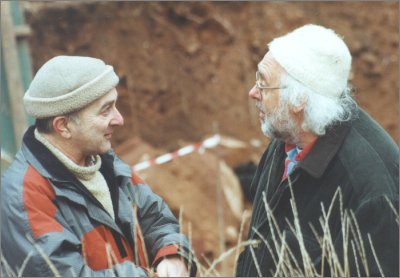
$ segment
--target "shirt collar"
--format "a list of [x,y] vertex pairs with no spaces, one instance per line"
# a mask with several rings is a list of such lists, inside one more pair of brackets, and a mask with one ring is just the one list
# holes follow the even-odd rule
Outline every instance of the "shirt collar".
[[294,144],[291,144],[285,143],[284,149],[285,147],[285,152],[288,153],[294,149],[295,147],[296,149],[296,154],[294,158],[297,162],[302,161],[307,155],[310,151],[314,145],[318,138],[315,138],[315,139],[303,148],[299,148],[298,146]]

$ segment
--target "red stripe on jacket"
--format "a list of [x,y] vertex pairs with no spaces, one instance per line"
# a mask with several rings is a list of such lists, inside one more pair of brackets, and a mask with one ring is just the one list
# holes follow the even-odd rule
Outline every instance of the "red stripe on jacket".
[[132,175],[131,180],[133,184],[133,185],[144,184],[145,182],[136,174],[132,172]]
[[40,175],[32,166],[29,166],[25,174],[23,181],[23,204],[26,210],[30,226],[32,230],[33,236],[37,238],[44,234],[51,232],[63,232],[63,227],[55,220],[56,208],[54,203],[55,193],[48,180]]
[[158,251],[153,261],[152,265],[158,265],[159,262],[165,257],[169,255],[177,255],[178,253],[178,245],[174,244],[173,245],[169,245],[162,248]]
[[134,262],[133,252],[123,237],[121,237],[122,243],[124,248],[127,253],[126,257],[122,258],[117,245],[113,236],[109,228],[108,228],[103,225],[100,225],[83,235],[81,239],[82,245],[82,255],[85,259],[85,263],[92,269],[96,271],[112,267],[113,265],[121,263],[128,260]]

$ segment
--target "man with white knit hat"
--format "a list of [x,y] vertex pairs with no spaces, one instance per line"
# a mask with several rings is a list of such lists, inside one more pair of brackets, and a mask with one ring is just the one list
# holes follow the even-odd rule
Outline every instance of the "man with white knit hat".
[[399,150],[397,145],[384,130],[357,105],[352,97],[348,80],[351,68],[351,54],[343,39],[332,30],[321,26],[308,24],[273,40],[268,44],[269,50],[258,65],[255,84],[249,93],[259,111],[262,132],[272,140],[262,157],[249,190],[253,199],[253,210],[248,239],[260,241],[257,246],[247,246],[238,258],[236,276],[399,276],[399,230],[398,219]]
[[96,58],[73,56],[57,56],[48,61],[39,69],[24,97],[24,103],[27,113],[37,119],[36,123],[26,131],[21,149],[12,164],[2,178],[1,207],[2,218],[1,233],[1,246],[4,257],[11,269],[23,269],[19,276],[150,276],[155,269],[157,276],[184,276],[195,275],[196,269],[191,248],[186,237],[180,233],[177,220],[163,200],[158,196],[115,155],[111,148],[110,140],[115,128],[123,125],[123,118],[116,107],[118,77],[111,66]]

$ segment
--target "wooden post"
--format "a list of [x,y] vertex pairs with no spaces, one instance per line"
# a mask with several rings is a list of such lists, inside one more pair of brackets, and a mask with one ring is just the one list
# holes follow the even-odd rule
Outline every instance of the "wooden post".
[[1,1],[1,25],[2,41],[1,39],[7,84],[8,86],[11,112],[13,127],[17,148],[19,147],[22,141],[23,135],[27,127],[27,120],[24,108],[22,104],[24,92],[22,84],[22,80],[20,67],[17,50],[16,35],[11,15],[10,2],[6,1]]
[[[217,174],[216,181],[216,198],[217,216],[218,224],[219,238],[219,242],[220,256],[225,252],[225,232],[224,209],[224,199],[222,186],[221,181],[221,165],[220,167],[221,160],[220,155],[217,150],[216,154],[217,158],[216,173]],[[225,260],[221,262],[221,268],[222,276],[227,276],[227,266]],[[214,122],[213,125],[214,134],[219,134],[219,126],[218,122]]]

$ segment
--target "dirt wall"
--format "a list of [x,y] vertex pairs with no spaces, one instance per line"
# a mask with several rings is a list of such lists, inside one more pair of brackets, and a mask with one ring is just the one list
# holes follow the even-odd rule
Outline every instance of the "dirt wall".
[[[125,126],[115,133],[114,147],[136,136],[161,151],[173,150],[187,143],[196,142],[217,131],[245,142],[256,139],[261,141],[261,146],[231,151],[226,150],[219,154],[231,167],[250,160],[257,161],[268,141],[261,133],[254,105],[247,96],[248,90],[254,85],[256,65],[266,52],[266,45],[270,40],[306,23],[320,24],[332,28],[343,36],[353,56],[353,62],[351,82],[356,89],[355,97],[359,104],[388,131],[394,140],[398,141],[398,90],[399,4],[395,2],[171,2],[130,2],[68,3],[31,2],[25,3],[27,23],[32,27],[30,46],[35,70],[55,55],[78,55],[98,57],[113,65],[120,78],[118,106],[125,118]],[[206,191],[211,201],[215,199],[215,191],[204,186],[185,193],[185,189],[194,184],[206,184],[200,179],[205,175],[213,185],[216,175],[195,170],[208,162],[202,158],[196,162],[189,158],[183,164],[186,168],[181,170],[173,164],[158,171],[149,170],[146,174],[153,183],[153,190],[170,202],[177,202],[170,207],[178,207],[189,200],[193,206],[187,213],[189,219],[199,219],[193,226],[216,227],[215,219],[215,207],[197,203],[193,196],[202,196]],[[204,251],[211,261],[219,254],[207,250],[217,250],[215,232],[193,235],[195,248],[200,253]],[[176,185],[173,190],[163,185],[168,182]],[[204,216],[200,220],[196,213],[201,209]],[[170,196],[179,189],[180,197]],[[232,274],[231,269],[224,274]]]
[[96,56],[113,65],[121,78],[119,87],[120,97],[119,106],[125,118],[125,126],[117,135],[114,143],[118,144],[136,134],[154,146],[172,149],[177,147],[179,140],[197,141],[203,136],[214,132],[217,125],[219,132],[245,140],[252,138],[264,139],[261,134],[253,103],[248,101],[247,92],[254,82],[256,65],[265,53],[267,41],[306,23],[321,24],[334,29],[343,36],[353,55],[352,83],[357,89],[356,99],[389,133],[397,142],[398,96],[398,28],[399,10],[397,2],[314,2],[310,3],[292,2],[279,3],[273,2],[116,2],[102,2],[98,3],[69,5],[52,3],[31,4],[26,16],[33,31],[30,42],[34,68],[38,69],[49,58],[60,54]]

